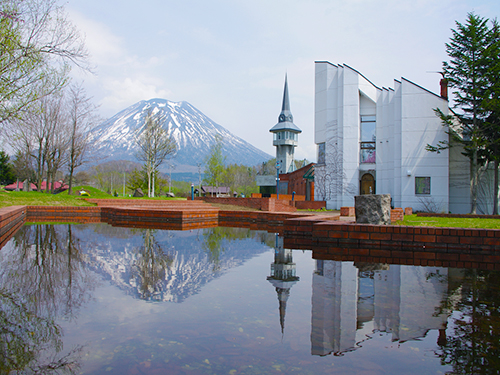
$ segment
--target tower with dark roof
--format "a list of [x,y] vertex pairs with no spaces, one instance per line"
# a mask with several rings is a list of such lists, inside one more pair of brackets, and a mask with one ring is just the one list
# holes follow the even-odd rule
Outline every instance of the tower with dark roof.
[[302,132],[293,122],[293,116],[290,110],[289,96],[288,91],[287,76],[286,74],[285,80],[282,109],[278,119],[278,123],[269,131],[273,133],[273,145],[276,146],[276,158],[280,165],[279,173],[288,173],[295,170],[294,159],[294,149],[298,144],[298,134]]

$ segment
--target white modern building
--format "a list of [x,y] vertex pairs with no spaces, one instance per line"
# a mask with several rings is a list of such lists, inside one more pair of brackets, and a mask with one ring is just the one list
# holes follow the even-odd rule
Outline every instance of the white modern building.
[[379,88],[356,70],[346,65],[337,65],[321,61],[315,63],[315,140],[318,150],[318,157],[315,173],[315,200],[326,200],[328,209],[338,209],[343,206],[354,206],[354,195],[367,194],[391,194],[393,207],[411,207],[415,210],[422,210],[424,205],[434,206],[437,211],[446,212],[467,213],[470,209],[469,189],[468,185],[469,163],[458,149],[444,150],[439,153],[426,151],[427,144],[437,145],[439,141],[448,141],[448,135],[434,111],[437,107],[445,113],[449,113],[446,87],[442,87],[440,96],[406,79],[394,80],[394,88]]

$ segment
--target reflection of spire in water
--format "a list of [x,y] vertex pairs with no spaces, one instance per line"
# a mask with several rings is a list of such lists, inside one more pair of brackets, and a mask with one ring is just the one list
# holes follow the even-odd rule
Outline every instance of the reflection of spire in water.
[[276,234],[275,256],[274,263],[271,264],[271,275],[266,279],[275,287],[277,294],[279,303],[280,323],[282,335],[284,332],[286,308],[287,301],[289,297],[291,287],[300,279],[296,275],[296,265],[293,261],[292,256],[292,250],[283,248],[283,238]]

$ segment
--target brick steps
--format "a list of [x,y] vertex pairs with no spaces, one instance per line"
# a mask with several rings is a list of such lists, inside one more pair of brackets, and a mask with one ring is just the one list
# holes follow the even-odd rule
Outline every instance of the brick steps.
[[227,204],[239,206],[252,208],[268,212],[296,212],[297,208],[293,204],[294,202],[286,200],[279,200],[272,198],[231,198],[209,197],[196,197],[193,202],[201,202],[203,201],[209,203]]
[[234,211],[220,210],[205,203],[195,204],[185,200],[182,204],[166,205],[138,205],[136,200],[133,204],[128,203],[112,207],[109,202],[102,202],[100,207],[17,206],[0,209],[0,247],[4,245],[25,221],[34,222],[105,222],[116,226],[184,230],[219,226],[242,227],[279,233],[284,235],[285,247],[293,249],[312,249],[314,258],[325,259],[451,267],[480,268],[500,270],[500,230],[482,229],[443,228],[371,225],[351,223],[339,220],[339,216],[319,215],[299,213],[249,211]]
[[101,214],[101,209],[98,207],[88,207],[84,206],[80,207],[45,206],[26,206],[27,213],[26,218],[26,222],[64,222],[85,223],[100,222]]
[[271,212],[253,211],[225,211],[221,210],[219,213],[219,225],[229,227],[239,227],[258,230],[267,230],[268,232],[283,233],[283,226],[288,220],[299,217],[303,217],[308,214]]

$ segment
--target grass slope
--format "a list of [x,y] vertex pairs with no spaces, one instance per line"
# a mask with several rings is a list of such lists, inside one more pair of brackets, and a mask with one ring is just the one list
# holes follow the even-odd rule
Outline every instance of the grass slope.
[[[0,208],[16,205],[32,205],[55,206],[94,206],[96,205],[88,202],[79,195],[80,190],[85,190],[91,195],[87,198],[114,199],[123,199],[123,197],[114,197],[93,187],[87,186],[78,186],[73,188],[73,194],[69,196],[67,192],[63,192],[58,194],[49,194],[41,192],[31,191],[33,192],[20,192],[0,190]],[[168,199],[163,197],[157,198],[133,198],[125,197],[128,199]],[[177,198],[167,198],[170,199],[179,199]]]

